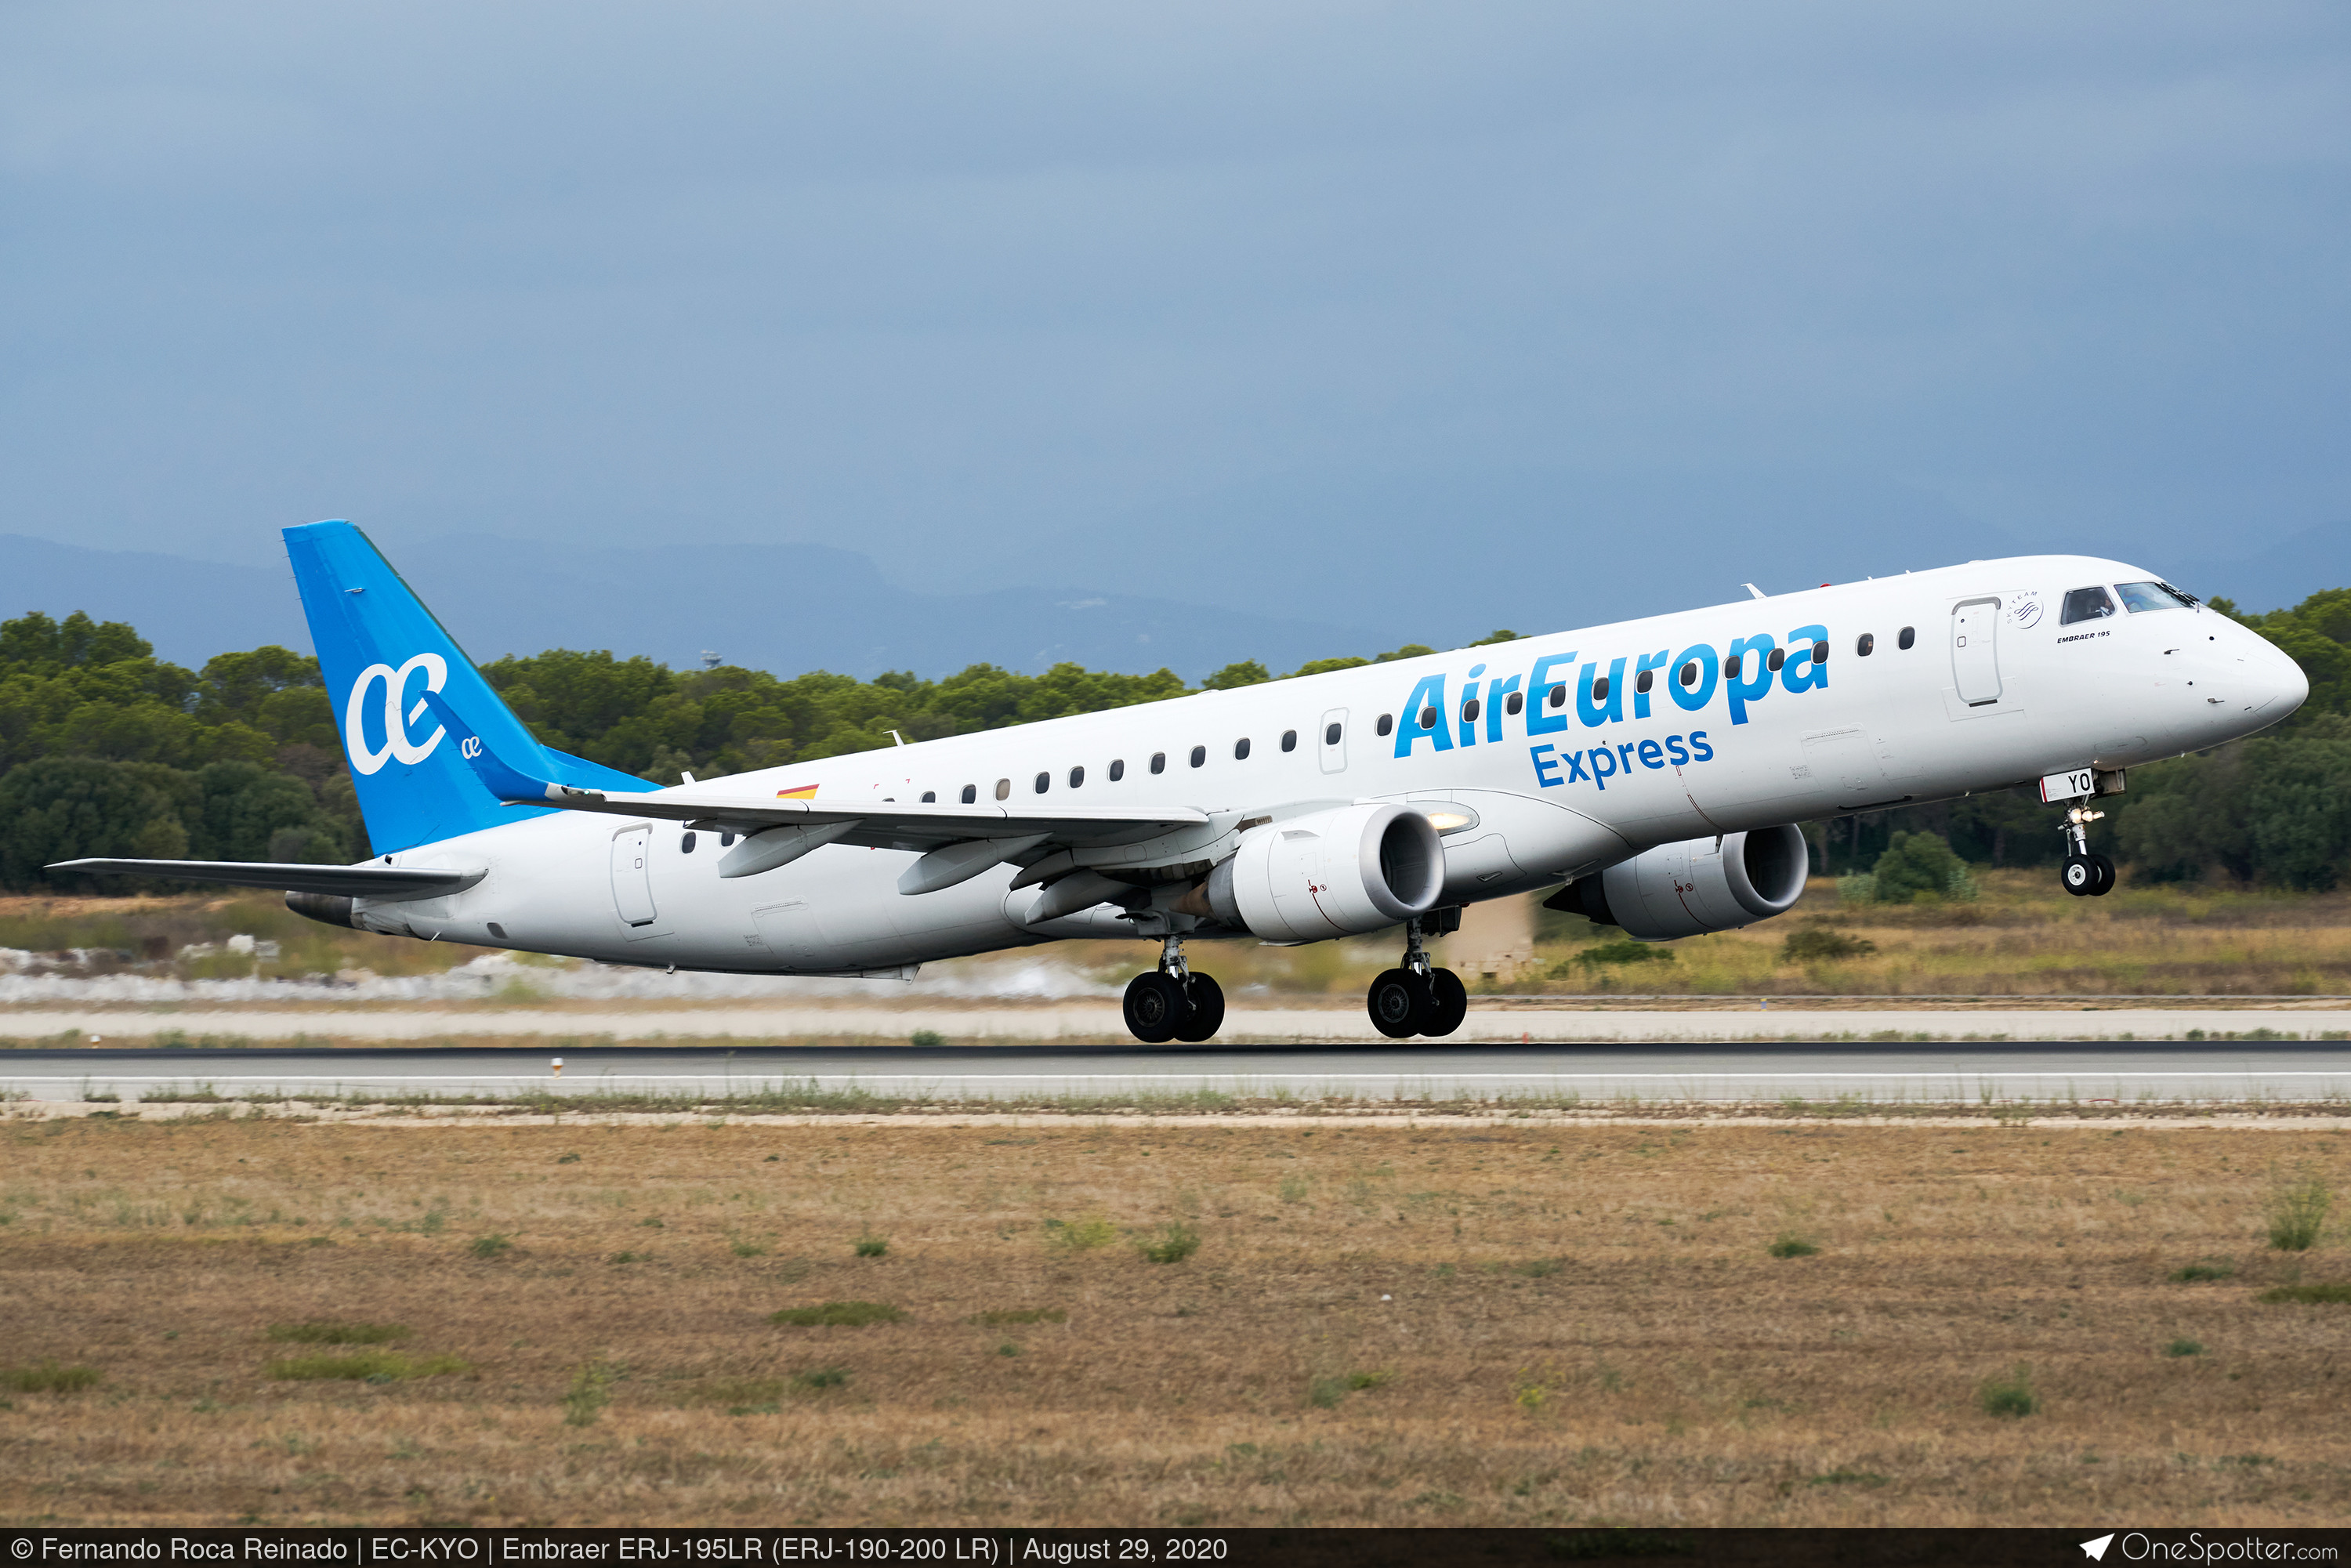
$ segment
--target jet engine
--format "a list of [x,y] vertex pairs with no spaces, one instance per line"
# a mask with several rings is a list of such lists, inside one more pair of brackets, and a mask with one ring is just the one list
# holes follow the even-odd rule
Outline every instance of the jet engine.
[[1549,907],[1582,914],[1599,924],[1617,925],[1635,937],[1653,941],[1737,928],[1787,911],[1803,892],[1809,858],[1801,831],[1791,825],[1663,844],[1569,885],[1546,902]]
[[1193,899],[1205,895],[1206,912],[1268,941],[1303,942],[1374,931],[1426,913],[1437,904],[1444,881],[1443,852],[1436,831],[1424,813],[1393,803],[1374,803],[1332,810],[1256,827],[1241,837],[1236,853],[1216,866]]

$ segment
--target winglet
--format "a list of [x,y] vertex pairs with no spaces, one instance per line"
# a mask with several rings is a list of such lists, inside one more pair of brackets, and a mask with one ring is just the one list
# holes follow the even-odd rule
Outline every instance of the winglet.
[[489,792],[507,804],[535,804],[569,801],[601,802],[605,796],[523,774],[497,758],[439,691],[425,690],[421,698],[457,744],[458,752]]

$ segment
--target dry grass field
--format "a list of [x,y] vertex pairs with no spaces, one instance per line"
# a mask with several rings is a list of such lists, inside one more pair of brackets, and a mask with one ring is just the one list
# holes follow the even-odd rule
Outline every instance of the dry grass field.
[[1414,1127],[1263,1124],[398,1126],[222,1118],[170,1124],[107,1120],[0,1123],[0,1515],[19,1522],[1618,1523],[2340,1524],[2351,1517],[2351,1302],[2264,1302],[2266,1290],[2351,1279],[2341,1250],[2271,1251],[2262,1221],[2281,1170],[2341,1185],[2351,1144],[2334,1132],[2129,1128],[1578,1125],[1500,1119]]

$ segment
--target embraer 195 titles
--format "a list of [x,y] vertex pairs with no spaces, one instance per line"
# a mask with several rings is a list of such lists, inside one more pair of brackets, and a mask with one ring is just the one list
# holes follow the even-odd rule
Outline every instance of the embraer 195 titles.
[[1208,1040],[1225,1015],[1217,982],[1186,964],[1187,936],[1301,944],[1404,927],[1403,958],[1370,987],[1371,1019],[1387,1036],[1447,1035],[1464,1018],[1465,988],[1423,949],[1470,902],[1557,887],[1548,902],[1651,941],[1742,926],[1789,909],[1804,886],[1808,853],[1796,822],[2041,781],[2043,799],[2064,807],[2068,891],[2103,894],[2114,867],[2086,849],[2091,799],[2123,789],[2126,768],[2239,737],[2285,718],[2308,693],[2299,666],[2265,640],[2135,566],[2073,555],[2004,559],[1719,606],[664,788],[540,746],[359,529],[337,520],[288,528],[285,536],[376,857],[359,866],[83,860],[54,868],[277,888],[305,915],[373,932],[653,967],[788,975],[910,977],[922,962],[1067,937],[1136,936],[1161,943],[1158,965],[1129,984],[1124,1016],[1142,1040]]

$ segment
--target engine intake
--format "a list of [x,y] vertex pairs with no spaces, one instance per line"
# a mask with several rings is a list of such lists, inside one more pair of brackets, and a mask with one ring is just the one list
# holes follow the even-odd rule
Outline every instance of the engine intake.
[[1444,858],[1437,832],[1425,814],[1392,802],[1346,807],[1260,826],[1241,836],[1236,853],[1213,869],[1203,891],[1216,917],[1269,941],[1302,942],[1370,932],[1426,913],[1436,904],[1444,883]]
[[1800,829],[1785,826],[1664,844],[1569,885],[1546,902],[1548,907],[1583,914],[1598,924],[1617,925],[1636,938],[1659,940],[1738,928],[1787,911],[1803,893],[1808,865],[1807,850]]

